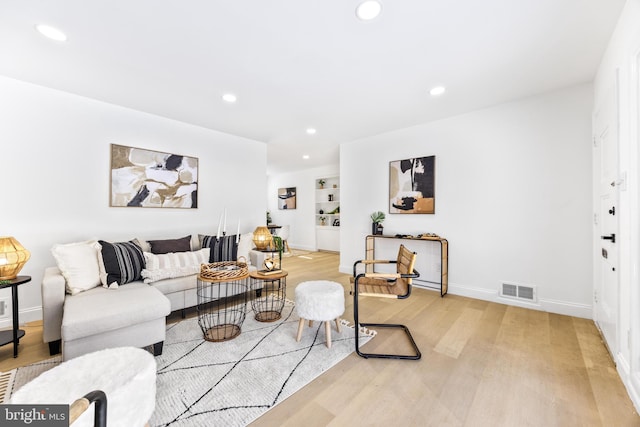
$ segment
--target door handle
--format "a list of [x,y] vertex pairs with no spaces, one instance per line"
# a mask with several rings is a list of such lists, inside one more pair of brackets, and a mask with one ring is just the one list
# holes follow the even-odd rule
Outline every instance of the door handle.
[[612,234],[608,236],[601,236],[601,239],[606,240],[611,240],[612,243],[615,243],[615,234]]

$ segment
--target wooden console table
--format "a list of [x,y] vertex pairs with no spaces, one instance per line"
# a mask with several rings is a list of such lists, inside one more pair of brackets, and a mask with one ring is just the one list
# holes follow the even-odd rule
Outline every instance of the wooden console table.
[[[439,289],[442,297],[448,292],[448,241],[444,238],[437,236],[411,237],[400,237],[388,235],[368,235],[366,238],[366,243],[365,256],[367,260],[376,259],[375,252],[375,239],[392,239],[416,241],[429,242],[435,242],[439,243],[440,247],[441,264],[440,265],[440,281],[438,282],[422,279],[412,279],[417,282],[429,283],[424,285],[420,284],[419,286],[435,289]],[[367,272],[373,272],[373,265],[367,265]]]

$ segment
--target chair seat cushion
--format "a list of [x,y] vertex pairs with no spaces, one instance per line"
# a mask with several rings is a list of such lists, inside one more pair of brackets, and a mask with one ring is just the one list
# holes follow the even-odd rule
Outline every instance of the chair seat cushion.
[[64,341],[69,341],[106,332],[165,317],[170,313],[170,302],[162,293],[153,287],[141,282],[134,282],[116,289],[96,288],[65,299],[61,333]]
[[391,296],[406,295],[408,291],[408,284],[403,280],[399,280],[389,281],[385,279],[361,277],[358,281],[358,293],[365,295],[376,295]]

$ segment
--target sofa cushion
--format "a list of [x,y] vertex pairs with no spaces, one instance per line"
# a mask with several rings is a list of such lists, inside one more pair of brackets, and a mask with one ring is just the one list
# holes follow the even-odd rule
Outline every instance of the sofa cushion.
[[63,341],[69,341],[118,329],[164,317],[170,313],[170,304],[168,299],[158,290],[141,282],[134,282],[126,286],[113,290],[100,287],[69,297],[65,299],[61,333]]
[[67,244],[58,244],[53,246],[51,251],[56,261],[58,267],[66,281],[66,292],[74,295],[100,285],[100,281],[98,257],[99,243],[94,240]]
[[144,254],[146,264],[146,268],[141,272],[145,283],[151,283],[162,279],[180,277],[196,274],[200,271],[200,265],[208,262],[210,252],[209,248],[205,248],[198,251],[190,252],[179,252],[163,254],[154,254],[146,252]]
[[112,243],[100,240],[99,243],[101,248],[99,255],[100,278],[103,286],[107,288],[117,288],[118,286],[142,279],[141,273],[145,266],[145,260],[142,249],[133,241],[125,242]]
[[148,240],[151,248],[151,253],[156,254],[163,254],[175,252],[182,252],[191,251],[191,236],[189,235],[182,238],[176,239],[154,240]]
[[191,289],[195,289],[197,286],[197,274],[193,274],[191,275],[173,278],[169,278],[157,281],[150,284],[153,287],[157,289],[162,293],[166,295],[178,292],[182,292]]
[[215,262],[236,260],[237,258],[238,243],[236,241],[236,235],[231,235],[218,237],[205,235],[199,235],[199,239],[203,248],[211,248],[209,262]]

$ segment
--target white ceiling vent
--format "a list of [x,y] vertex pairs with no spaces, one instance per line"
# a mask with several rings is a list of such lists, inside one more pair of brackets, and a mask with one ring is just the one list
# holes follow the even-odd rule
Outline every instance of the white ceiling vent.
[[535,286],[525,285],[521,285],[513,283],[503,282],[501,285],[500,296],[507,298],[520,300],[530,302],[537,302],[537,290]]

